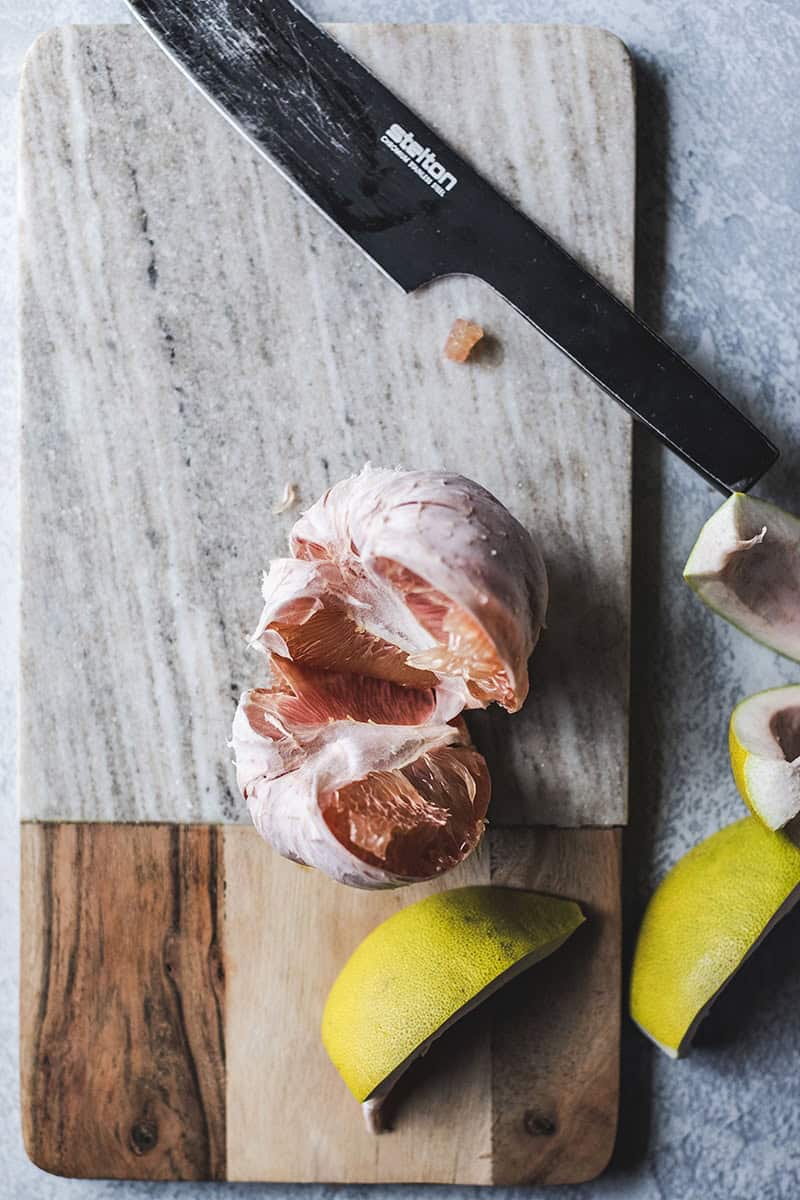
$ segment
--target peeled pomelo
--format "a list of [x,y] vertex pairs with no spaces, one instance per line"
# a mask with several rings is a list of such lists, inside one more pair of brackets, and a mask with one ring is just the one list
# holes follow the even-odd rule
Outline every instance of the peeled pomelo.
[[382,1129],[380,1108],[397,1080],[449,1027],[513,977],[557,950],[585,919],[576,902],[536,893],[502,887],[472,886],[434,894],[412,904],[385,920],[359,944],[333,984],[322,1017],[322,1040],[332,1062],[363,1109],[368,1128],[375,1133]]
[[734,493],[705,524],[685,566],[684,579],[707,605],[745,633],[775,650],[800,662],[800,519],[769,503],[742,493]]
[[700,1022],[729,980],[766,935],[800,898],[800,850],[785,834],[769,831],[756,818],[749,816],[717,832],[689,852],[670,871],[651,897],[639,932],[632,969],[630,996],[630,1015],[646,1035],[670,1057],[679,1057],[687,1052]]
[[732,770],[740,794],[752,812],[770,829],[782,828],[800,813],[800,685],[789,685],[756,693],[740,702],[732,713],[729,729],[729,747]]
[[452,720],[451,706],[433,689],[413,689],[385,680],[319,670],[276,657],[273,661],[274,686],[245,692],[240,701],[232,729],[238,782],[257,829],[284,857],[318,868],[343,883],[366,888],[391,887],[433,877],[457,865],[474,849],[482,835],[491,785],[484,758],[472,747],[464,722]]
[[532,537],[494,496],[470,479],[440,471],[404,471],[369,468],[332,486],[296,523],[290,535],[292,558],[275,561],[264,580],[264,608],[254,640],[266,650],[318,668],[378,677],[411,687],[441,686],[458,698],[457,708],[484,706],[496,700],[511,712],[519,710],[528,692],[527,661],[540,635],[547,604],[547,578],[541,554]]
[[252,642],[265,652],[275,673],[271,686],[247,692],[240,702],[233,729],[238,781],[259,832],[284,855],[326,871],[336,879],[362,887],[392,886],[432,877],[462,861],[480,840],[490,789],[486,765],[457,718],[463,709],[498,703],[516,712],[528,692],[527,660],[540,634],[547,604],[547,579],[541,555],[531,536],[492,495],[473,481],[445,472],[365,469],[332,487],[296,522],[290,537],[291,556],[273,561],[263,580],[264,609]]

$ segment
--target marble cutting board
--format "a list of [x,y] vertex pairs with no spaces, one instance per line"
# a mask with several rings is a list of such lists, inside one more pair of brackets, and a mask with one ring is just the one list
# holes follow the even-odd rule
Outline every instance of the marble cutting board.
[[[24,69],[21,148],[22,586],[20,805],[23,828],[22,1088],[26,1147],[39,1166],[68,1175],[154,1178],[491,1183],[579,1181],[601,1171],[613,1145],[617,1100],[619,993],[619,830],[626,818],[631,433],[628,418],[480,281],[451,278],[405,298],[246,146],[136,28],[59,29],[36,42]],[[356,894],[275,858],[254,835],[236,794],[225,744],[236,694],[259,679],[260,660],[245,645],[259,611],[259,571],[282,547],[295,514],[270,515],[288,481],[304,503],[366,461],[445,466],[476,476],[541,536],[553,585],[549,627],[534,660],[532,699],[521,716],[481,715],[473,729],[494,774],[493,826],[480,853],[435,888],[478,880],[542,888],[580,899],[591,919],[569,946],[463,1022],[408,1077],[389,1136],[372,1139],[318,1043],[322,998],[348,952],[371,926],[428,888],[387,895]],[[509,195],[627,300],[633,288],[633,74],[625,48],[607,33],[582,27],[347,25],[335,33]],[[442,362],[441,345],[455,316],[476,318],[491,334],[482,355],[466,367]]]

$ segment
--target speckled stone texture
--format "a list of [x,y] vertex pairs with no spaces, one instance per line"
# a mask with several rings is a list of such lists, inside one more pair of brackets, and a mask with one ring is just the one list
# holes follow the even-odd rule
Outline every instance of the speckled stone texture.
[[[318,18],[346,20],[569,20],[604,25],[627,41],[637,61],[639,89],[639,309],[784,448],[783,460],[758,491],[800,510],[800,408],[797,401],[800,234],[800,110],[795,67],[800,56],[800,6],[793,0],[687,0],[666,4],[661,0],[494,0],[487,4],[453,0],[378,5],[370,0],[329,0],[311,6]],[[672,861],[692,844],[741,812],[727,766],[724,723],[734,701],[751,690],[800,678],[800,671],[713,618],[680,582],[680,571],[697,530],[718,498],[684,466],[642,438],[637,439],[631,826],[627,836],[627,914],[630,939],[647,894]],[[617,1154],[606,1177],[583,1188],[558,1190],[560,1198],[792,1200],[800,1193],[800,1081],[798,1077],[800,989],[800,912],[779,927],[715,1007],[692,1058],[677,1064],[661,1058],[630,1026],[625,1030],[621,1129]],[[3,421],[0,425],[0,563],[0,618],[5,662],[12,663],[15,632],[15,416],[13,278],[15,220],[13,112],[21,56],[38,32],[55,23],[126,19],[122,5],[101,0],[0,0],[2,220],[0,287]],[[10,816],[2,849],[0,1080],[7,1105],[0,1135],[0,1197],[76,1198],[284,1196],[329,1200],[331,1189],[115,1185],[47,1179],[25,1161],[16,1116],[16,823],[13,812],[14,682],[7,668],[2,691],[3,738],[0,772]],[[367,1199],[365,1189],[342,1189],[345,1200]],[[456,1192],[436,1190],[443,1200],[456,1200]]]

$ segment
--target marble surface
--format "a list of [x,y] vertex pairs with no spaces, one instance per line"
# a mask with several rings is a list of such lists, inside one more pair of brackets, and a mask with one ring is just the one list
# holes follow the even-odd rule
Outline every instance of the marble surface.
[[[270,559],[286,553],[287,533],[303,506],[366,463],[452,470],[479,478],[540,541],[551,581],[547,628],[532,663],[532,695],[514,719],[499,710],[475,715],[471,726],[493,776],[492,824],[615,825],[627,820],[631,420],[485,283],[463,277],[440,280],[409,298],[379,272],[235,133],[139,27],[56,31],[38,41],[27,62],[21,100],[21,524],[22,602],[19,754],[21,815],[24,819],[250,821],[234,783],[227,744],[235,695],[264,681],[264,659],[246,646],[260,609],[259,579]],[[473,145],[475,165],[625,297],[633,287],[634,80],[621,42],[591,29],[341,26],[335,33],[405,99],[415,97],[435,128],[461,152]],[[445,361],[441,347],[458,313],[480,320],[492,344],[466,367]],[[279,516],[270,513],[288,481],[298,489],[297,506]]]
[[[568,20],[605,25],[627,41],[637,63],[639,118],[638,309],[783,445],[784,458],[759,491],[800,508],[797,308],[800,297],[800,172],[792,148],[800,144],[795,65],[800,55],[800,9],[794,0],[674,0],[490,0],[405,1],[388,7],[369,0],[326,0],[311,7],[327,19]],[[697,530],[717,499],[684,465],[637,437],[635,485],[632,800],[626,855],[629,941],[650,888],[679,854],[741,811],[725,761],[725,717],[736,698],[760,687],[797,679],[796,669],[716,620],[691,596],[679,572]],[[800,1190],[800,1084],[797,1076],[800,913],[780,926],[718,1003],[692,1058],[677,1064],[662,1058],[629,1026],[624,1035],[622,1119],[617,1153],[605,1178],[582,1188],[558,1190],[558,1197],[664,1200],[680,1197],[793,1200]],[[114,0],[0,0],[0,162],[2,166],[0,280],[3,421],[0,425],[0,588],[0,626],[6,663],[13,664],[16,629],[14,238],[15,94],[22,55],[38,32],[58,22],[125,20],[124,8]],[[0,771],[10,817],[1,846],[0,1075],[7,1106],[0,1129],[0,1197],[87,1198],[214,1196],[308,1196],[308,1189],[88,1184],[45,1178],[24,1160],[16,1111],[16,823],[13,818],[15,678],[9,665],[2,686],[3,739]],[[364,1189],[340,1189],[349,1200],[367,1200]],[[327,1200],[333,1192],[314,1188],[312,1200]],[[445,1200],[465,1197],[448,1189]]]

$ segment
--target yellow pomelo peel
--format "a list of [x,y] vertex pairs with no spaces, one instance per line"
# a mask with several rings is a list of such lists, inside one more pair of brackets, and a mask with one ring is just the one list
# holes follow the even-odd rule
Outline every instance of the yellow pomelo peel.
[[786,835],[769,831],[753,817],[747,817],[713,834],[683,857],[668,874],[650,899],[639,934],[631,976],[630,1009],[632,1018],[659,1047],[674,1058],[687,1052],[697,1027],[723,987],[778,920],[785,915],[800,896],[800,850]]
[[355,950],[331,987],[322,1018],[322,1039],[329,1056],[357,1100],[365,1102],[384,1097],[400,1074],[449,1026],[514,975],[555,951],[585,919],[576,902],[522,890],[485,886],[472,886],[431,895],[399,911],[372,931]]
[[745,775],[745,766],[748,756],[748,752],[739,740],[735,732],[732,717],[729,729],[729,753],[732,773],[739,793],[750,811],[754,813],[753,806],[748,793],[748,787]]

